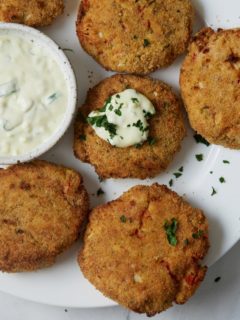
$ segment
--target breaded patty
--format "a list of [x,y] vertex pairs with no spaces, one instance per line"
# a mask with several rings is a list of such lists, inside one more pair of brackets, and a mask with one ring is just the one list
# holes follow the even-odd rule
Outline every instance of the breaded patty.
[[64,8],[64,4],[63,0],[4,0],[0,0],[0,21],[5,22],[11,22],[25,24],[31,26],[46,26],[52,23],[55,18],[63,13]]
[[79,235],[80,228],[83,221],[88,212],[88,196],[82,184],[82,178],[78,173],[70,169],[59,166],[42,161],[35,161],[31,163],[14,165],[5,170],[0,170],[0,270],[8,272],[15,272],[30,271],[41,268],[50,266],[54,263],[57,256],[75,242]]
[[84,238],[84,245],[79,255],[79,263],[85,277],[99,290],[105,295],[131,310],[141,313],[146,313],[151,316],[172,306],[173,302],[183,304],[192,296],[205,276],[207,268],[200,266],[199,262],[206,254],[209,246],[208,237],[208,224],[202,210],[193,208],[174,192],[170,191],[167,187],[155,184],[151,186],[135,186],[116,200],[95,208],[90,214],[90,220]]
[[188,54],[183,64],[181,72],[180,82],[182,94],[192,127],[206,139],[211,143],[218,144],[226,147],[240,149],[240,29],[226,30],[219,30],[216,32],[210,28],[206,28],[199,32],[194,38],[194,40],[190,46]]
[[[182,114],[180,108],[180,100],[175,96],[170,87],[158,80],[154,80],[150,78],[130,75],[116,75],[106,79],[89,91],[85,104],[79,109],[79,113],[75,125],[75,134],[74,151],[76,156],[83,161],[92,164],[100,177],[104,178],[125,178],[130,177],[143,179],[148,177],[152,177],[165,170],[173,158],[174,154],[179,151],[181,142],[185,135],[185,129]],[[149,120],[149,136],[154,139],[155,143],[151,145],[147,141],[140,147],[133,146],[125,148],[118,148],[113,146],[104,140],[97,136],[94,130],[84,119],[92,110],[100,109],[111,95],[125,90],[127,88],[132,88],[144,95],[152,102],[156,110],[156,114]]]
[[82,47],[98,62],[108,70],[133,73],[144,74],[151,72],[157,69],[171,64],[177,56],[183,53],[186,49],[192,33],[193,9],[189,0],[153,0],[155,1],[143,0],[136,1],[128,0],[81,0],[77,22],[77,33]]

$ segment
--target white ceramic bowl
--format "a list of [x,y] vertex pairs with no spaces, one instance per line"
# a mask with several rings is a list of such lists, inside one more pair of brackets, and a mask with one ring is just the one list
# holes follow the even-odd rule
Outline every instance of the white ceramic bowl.
[[64,134],[70,125],[74,116],[76,108],[77,96],[77,89],[75,76],[72,68],[68,59],[64,53],[58,45],[52,40],[41,32],[33,28],[18,24],[8,23],[0,23],[0,33],[14,33],[19,35],[24,38],[33,40],[37,45],[45,47],[54,57],[59,66],[62,71],[68,87],[68,101],[66,111],[63,120],[59,124],[58,128],[48,139],[38,146],[29,152],[25,153],[26,154],[16,156],[0,157],[0,164],[3,165],[14,164],[20,162],[26,162],[34,159],[38,157],[53,147],[60,139]]

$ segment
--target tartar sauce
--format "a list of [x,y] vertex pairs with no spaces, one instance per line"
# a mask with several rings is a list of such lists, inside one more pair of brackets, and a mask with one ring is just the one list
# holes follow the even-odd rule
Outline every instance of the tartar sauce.
[[148,98],[133,89],[127,89],[119,93],[115,94],[107,99],[102,109],[98,111],[92,111],[87,118],[88,123],[92,126],[98,136],[108,142],[112,145],[118,147],[123,148],[135,145],[141,144],[148,139],[149,129],[148,121],[155,113],[155,108]]
[[25,154],[40,145],[52,135],[60,125],[67,107],[68,91],[65,79],[60,67],[52,55],[47,48],[38,46],[35,42],[12,33],[8,34],[4,34],[0,36],[0,156],[13,156]]

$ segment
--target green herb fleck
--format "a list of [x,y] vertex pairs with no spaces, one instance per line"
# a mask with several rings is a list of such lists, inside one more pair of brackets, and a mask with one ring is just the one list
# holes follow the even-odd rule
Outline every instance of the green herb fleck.
[[131,98],[132,102],[135,103],[139,103],[139,100],[136,98]]
[[166,220],[164,224],[164,229],[166,233],[168,241],[170,245],[175,246],[177,245],[176,230],[177,232],[178,223],[176,219],[174,217],[169,224],[168,220],[167,222]]
[[83,134],[79,136],[79,139],[82,141],[86,141],[86,135]]
[[90,125],[98,127],[102,127],[107,131],[109,132],[111,138],[112,138],[116,135],[116,131],[117,129],[116,125],[108,122],[106,115],[98,115],[100,116],[88,117],[87,116],[87,121]]
[[172,187],[173,185],[173,180],[172,178],[169,182],[169,186]]
[[204,233],[203,230],[198,230],[197,232],[192,234],[192,236],[194,239],[198,239],[202,237],[203,233]]
[[97,192],[97,196],[99,196],[105,193],[100,187]]
[[123,215],[120,217],[120,221],[123,223],[126,223],[127,221],[127,219],[125,215]]
[[177,178],[181,177],[182,175],[182,173],[178,172],[172,174]]
[[217,283],[218,282],[221,280],[221,277],[219,276],[215,278],[214,281],[215,282]]
[[210,144],[208,141],[199,134],[195,134],[194,137],[194,138],[197,143],[201,143],[206,145],[207,146],[211,145]]
[[128,123],[127,127],[131,127],[130,123],[129,125]]
[[135,148],[139,149],[140,147],[141,149],[142,144],[140,143],[136,144],[135,143]]
[[211,196],[215,196],[213,195],[217,194],[217,192],[214,187],[212,187],[212,191]]
[[118,98],[119,100],[120,96],[119,93],[118,95],[117,93],[116,98]]
[[138,128],[140,131],[144,132],[145,130],[143,123],[140,119],[135,123],[133,123],[133,126]]
[[150,45],[150,41],[148,39],[144,39],[144,40],[143,44],[144,48],[149,46]]
[[203,159],[203,154],[196,154],[195,156],[198,161],[202,161]]
[[155,144],[156,143],[156,139],[152,137],[149,136],[147,140],[149,145],[151,146]]
[[210,171],[210,174],[213,174],[213,171]]
[[186,239],[184,241],[184,245],[186,246],[190,244],[188,243],[190,243],[188,239]]
[[229,164],[231,163],[227,160],[223,160],[223,163],[225,164]]
[[183,172],[184,170],[183,166],[178,169],[179,172]]
[[226,181],[224,177],[220,177],[219,179],[220,183],[225,183]]

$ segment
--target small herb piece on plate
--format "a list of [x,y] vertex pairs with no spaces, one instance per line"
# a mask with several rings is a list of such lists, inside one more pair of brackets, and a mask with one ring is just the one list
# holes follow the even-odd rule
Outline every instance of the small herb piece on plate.
[[105,193],[100,187],[97,192],[97,196],[99,196]]
[[223,163],[225,164],[229,164],[231,163],[227,160],[223,160]]
[[214,187],[212,187],[212,191],[211,196],[215,196],[213,195],[217,194],[217,192]]
[[178,169],[179,172],[183,172],[184,171],[184,167],[183,166]]
[[215,282],[219,282],[221,279],[221,277],[219,276],[215,278],[214,281]]
[[166,233],[169,244],[173,246],[176,246],[177,244],[176,232],[178,227],[178,223],[176,219],[174,217],[172,220],[171,218],[171,222],[165,221],[164,225],[164,229]]
[[184,245],[186,246],[190,244],[188,243],[190,243],[188,239],[186,239],[184,241]]
[[169,186],[172,187],[173,185],[173,180],[172,178],[169,182]]
[[225,183],[226,181],[224,177],[220,177],[219,179],[220,183]]
[[203,159],[203,154],[196,154],[195,156],[198,161],[202,161]]
[[178,172],[172,174],[177,178],[181,177],[182,175],[182,173]]
[[208,141],[199,134],[195,134],[194,137],[194,138],[197,143],[201,143],[206,145],[207,146],[211,145],[210,144]]

